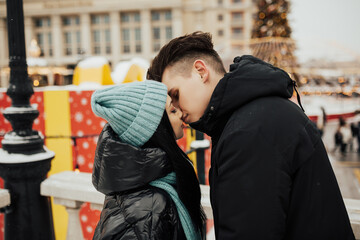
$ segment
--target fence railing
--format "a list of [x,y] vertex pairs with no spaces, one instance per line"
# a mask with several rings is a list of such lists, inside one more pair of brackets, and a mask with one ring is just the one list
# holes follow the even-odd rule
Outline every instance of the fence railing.
[[[65,171],[52,175],[41,183],[41,195],[46,196],[53,197],[55,205],[56,204],[64,205],[69,215],[68,222],[67,240],[77,239],[78,240],[83,238],[79,216],[80,207],[83,203],[88,202],[91,204],[91,208],[101,210],[104,199],[104,195],[96,190],[93,186],[91,180],[91,173],[86,173],[69,171]],[[351,223],[356,239],[360,239],[360,200],[350,199],[344,199],[345,205],[348,212]],[[209,186],[201,185],[202,198],[201,202],[208,219],[212,219],[213,218],[209,194]],[[3,192],[0,190],[0,204],[2,204],[2,200],[1,200]]]
[[[96,190],[93,186],[91,180],[91,173],[76,172],[70,171],[65,171],[52,175],[41,183],[41,195],[46,196],[53,197],[55,203],[64,206],[69,216],[68,221],[67,240],[77,239],[75,240],[83,239],[80,220],[79,219],[79,213],[82,203],[89,202],[92,209],[102,210],[102,206],[104,201],[104,195]],[[202,205],[206,214],[208,219],[212,219],[212,213],[209,195],[209,187],[201,184],[202,200]]]

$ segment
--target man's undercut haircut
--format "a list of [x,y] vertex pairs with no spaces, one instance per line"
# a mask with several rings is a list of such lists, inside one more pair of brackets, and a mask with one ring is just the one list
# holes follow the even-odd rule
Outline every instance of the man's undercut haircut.
[[147,78],[152,80],[161,81],[163,73],[168,66],[172,66],[176,63],[183,62],[185,67],[186,67],[188,63],[192,63],[197,59],[202,59],[214,69],[217,73],[222,74],[226,73],[223,63],[217,52],[214,50],[212,40],[211,34],[198,31],[196,32],[172,39],[169,43],[162,47],[158,54],[153,60],[147,73]]

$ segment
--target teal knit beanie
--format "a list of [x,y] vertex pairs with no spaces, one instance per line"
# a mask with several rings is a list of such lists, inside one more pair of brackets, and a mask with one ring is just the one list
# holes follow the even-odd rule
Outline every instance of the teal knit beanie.
[[122,142],[138,147],[140,147],[150,139],[156,130],[159,124],[165,110],[165,105],[167,97],[167,87],[162,83],[150,80],[146,80],[142,82],[135,82],[118,85],[95,91],[92,95],[91,102],[92,111],[98,116],[106,120],[117,134]]

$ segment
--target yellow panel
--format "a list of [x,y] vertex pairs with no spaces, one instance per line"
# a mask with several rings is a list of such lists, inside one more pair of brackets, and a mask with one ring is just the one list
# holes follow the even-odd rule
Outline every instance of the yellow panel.
[[73,79],[73,84],[75,85],[79,85],[79,69],[77,66],[74,70]]
[[100,84],[105,85],[110,85],[114,84],[114,83],[111,77],[111,73],[110,66],[108,65],[104,65],[103,70],[103,74],[102,83]]
[[95,68],[82,68],[76,67],[74,71],[73,82],[74,85],[78,85],[85,82],[93,82],[98,83],[102,85],[109,85],[114,84],[111,78],[111,74],[109,65],[103,65],[103,66]]
[[53,216],[53,219],[55,235],[55,239],[58,240],[66,240],[67,229],[68,221],[68,214],[64,206],[56,204],[55,205],[52,197],[51,200]]
[[127,83],[137,81],[142,81],[143,79],[143,75],[145,71],[140,67],[138,65],[132,64],[134,65],[131,65],[123,81],[123,83]]
[[102,75],[103,67],[99,67],[101,68],[93,68],[83,69],[79,69],[79,85],[80,83],[89,82],[93,82],[101,84],[102,80]]
[[[52,166],[49,175],[68,170],[73,170],[73,169],[71,138],[61,137],[59,136],[71,136],[70,108],[69,101],[69,91],[46,91],[44,95],[45,125],[45,136],[58,136],[61,138],[46,138],[46,146],[51,150],[55,152],[55,157],[52,161]],[[55,235],[57,240],[65,240],[66,238],[68,215],[64,207],[60,205],[55,205],[52,200]]]

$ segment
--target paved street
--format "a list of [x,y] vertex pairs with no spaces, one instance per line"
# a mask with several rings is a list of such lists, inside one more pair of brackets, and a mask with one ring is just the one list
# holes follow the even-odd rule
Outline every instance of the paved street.
[[324,133],[323,140],[328,151],[329,157],[331,162],[341,190],[343,197],[346,198],[360,199],[360,155],[356,151],[358,145],[354,138],[354,143],[353,150],[348,150],[345,156],[342,156],[339,149],[333,152],[334,146],[334,136],[337,126],[337,122],[330,122],[326,127]]

